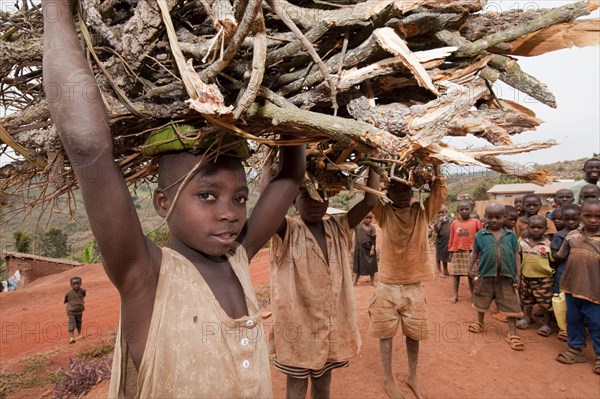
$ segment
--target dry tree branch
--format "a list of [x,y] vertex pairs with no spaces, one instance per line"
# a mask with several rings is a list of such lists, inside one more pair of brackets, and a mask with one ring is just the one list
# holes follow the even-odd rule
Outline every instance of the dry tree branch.
[[262,10],[260,10],[255,20],[254,39],[254,51],[253,55],[251,76],[246,90],[244,91],[233,112],[234,118],[236,119],[240,117],[254,101],[260,89],[264,75],[267,50],[267,46],[266,29]]
[[225,51],[222,54],[221,58],[209,66],[199,73],[199,77],[203,82],[207,82],[215,77],[226,68],[237,53],[243,42],[249,33],[253,25],[255,19],[262,6],[262,0],[249,0],[246,10],[242,19],[237,29]]
[[285,10],[281,8],[278,0],[267,0],[267,2],[271,8],[302,43],[305,48],[311,56],[313,60],[318,66],[324,79],[326,80],[330,90],[331,95],[332,107],[334,111],[334,115],[337,115],[338,106],[336,96],[336,88],[327,68],[314,48],[312,44],[304,35],[288,15]]

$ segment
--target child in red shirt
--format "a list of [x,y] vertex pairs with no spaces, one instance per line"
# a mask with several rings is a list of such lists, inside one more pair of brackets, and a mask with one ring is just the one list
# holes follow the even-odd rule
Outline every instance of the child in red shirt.
[[483,227],[481,221],[470,216],[473,210],[472,204],[467,200],[462,200],[458,202],[458,211],[460,218],[452,221],[449,245],[449,250],[452,254],[451,262],[449,265],[449,273],[454,276],[453,280],[453,296],[450,301],[455,304],[458,299],[458,293],[461,276],[467,276],[470,291],[472,296],[473,288],[473,282],[472,277],[468,275],[468,269],[469,259],[473,246],[475,234]]

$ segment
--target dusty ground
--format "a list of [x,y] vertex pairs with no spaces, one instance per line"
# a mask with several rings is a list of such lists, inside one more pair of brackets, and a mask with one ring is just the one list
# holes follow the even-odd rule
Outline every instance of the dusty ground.
[[[468,288],[461,286],[461,298],[457,304],[450,303],[452,281],[448,278],[439,278],[425,284],[430,320],[428,341],[422,344],[419,369],[422,381],[429,398],[600,398],[600,377],[592,373],[593,350],[589,347],[585,350],[587,363],[568,366],[554,361],[556,353],[566,349],[566,344],[556,339],[556,332],[549,338],[538,337],[534,328],[521,333],[527,345],[524,352],[513,352],[503,340],[508,326],[488,317],[487,332],[479,335],[470,334],[466,328],[475,315],[465,296]],[[63,296],[68,288],[71,272],[44,278],[19,291],[0,294],[0,368],[1,372],[20,371],[31,356],[40,355],[47,359],[46,372],[67,368],[69,359],[84,351],[103,345],[114,333],[117,325],[119,301],[118,296],[99,265],[86,265],[75,272],[83,278],[83,285],[88,291],[84,316],[84,337],[72,345],[68,344]],[[367,335],[368,316],[367,309],[372,299],[373,289],[364,277],[355,290],[363,345],[359,356],[351,361],[350,368],[333,371],[332,396],[340,398],[384,398],[378,341]],[[402,340],[399,336],[394,342],[394,372],[407,399],[414,397],[408,387],[402,383],[406,369],[406,355]],[[252,267],[253,282],[262,292],[268,281],[268,253],[262,252],[254,261]],[[7,396],[16,398],[51,397],[51,385],[42,385],[29,388],[20,388]],[[272,370],[275,397],[283,397],[285,390],[285,380],[280,373]],[[104,381],[87,394],[87,398],[106,397],[108,384]]]

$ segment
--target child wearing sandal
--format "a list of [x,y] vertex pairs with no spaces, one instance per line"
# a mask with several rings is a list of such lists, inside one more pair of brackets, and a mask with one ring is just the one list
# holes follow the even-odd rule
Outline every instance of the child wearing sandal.
[[[555,259],[554,265],[555,269],[553,291],[557,295],[560,291],[560,283],[566,264],[566,260],[557,258],[557,254],[561,247],[568,233],[578,228],[580,223],[580,210],[578,205],[574,204],[566,204],[561,208],[557,208],[554,213],[553,217],[556,215],[556,211],[560,209],[562,218],[561,220],[564,226],[565,227],[556,233],[553,237],[551,244],[551,248],[552,254]],[[557,338],[562,341],[567,341],[567,330],[559,330]]]
[[520,261],[517,236],[513,231],[503,226],[504,217],[506,212],[504,205],[496,203],[491,203],[485,207],[486,226],[476,234],[469,264],[470,275],[475,275],[476,258],[480,259],[479,266],[474,280],[473,305],[478,311],[477,315],[478,319],[469,326],[469,331],[473,333],[479,333],[484,331],[484,316],[494,299],[499,312],[506,315],[510,331],[505,339],[513,350],[520,351],[524,350],[524,343],[517,333],[516,324],[516,318],[523,315],[515,290],[520,281]]
[[543,314],[543,323],[536,333],[547,338],[551,333],[550,323],[552,315],[553,277],[554,271],[551,266],[553,259],[550,246],[552,242],[544,236],[547,229],[547,219],[539,214],[529,217],[527,238],[521,237],[519,241],[519,247],[522,258],[521,265],[522,280],[520,287],[520,293],[521,303],[525,317],[517,321],[517,329],[527,329],[532,320],[532,309],[535,304],[541,307]]
[[581,206],[580,215],[583,226],[568,233],[562,246],[556,256],[561,259],[566,259],[566,264],[563,276],[560,283],[560,290],[565,293],[567,308],[567,338],[568,350],[559,354],[556,359],[560,362],[565,364],[584,363],[586,360],[582,352],[586,345],[585,319],[588,323],[588,330],[595,354],[595,362],[593,370],[596,374],[600,374],[600,269],[599,265],[600,255],[600,200],[594,199],[587,199]]

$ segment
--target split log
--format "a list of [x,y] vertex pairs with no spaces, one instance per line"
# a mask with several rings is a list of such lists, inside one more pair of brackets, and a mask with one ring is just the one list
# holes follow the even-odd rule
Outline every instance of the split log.
[[563,24],[553,25],[543,29],[518,38],[502,48],[491,47],[490,51],[501,54],[506,54],[524,56],[535,56],[562,49],[574,47],[600,46],[600,19],[594,19],[592,20],[581,20]]

